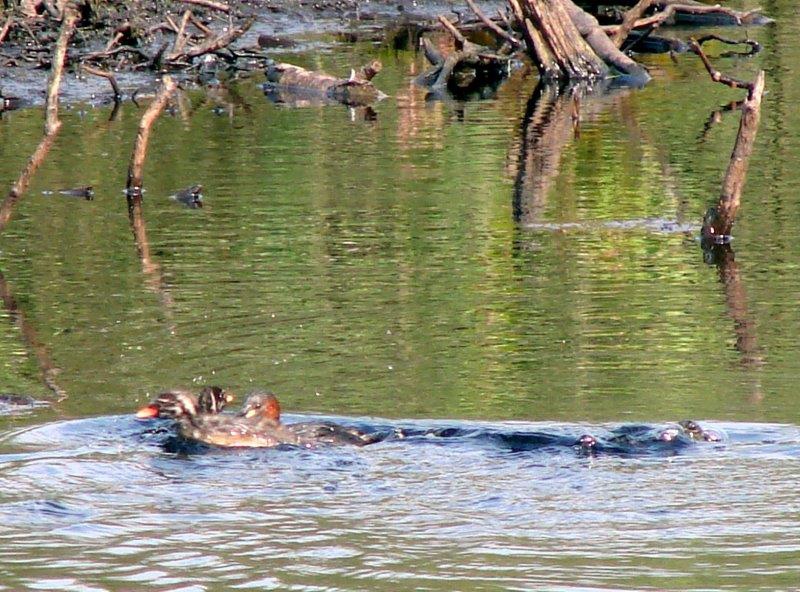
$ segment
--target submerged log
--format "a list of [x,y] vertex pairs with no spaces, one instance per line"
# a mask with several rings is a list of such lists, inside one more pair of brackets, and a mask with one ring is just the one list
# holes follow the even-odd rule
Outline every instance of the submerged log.
[[381,100],[387,96],[379,90],[372,84],[371,80],[382,68],[381,62],[375,60],[358,71],[352,70],[349,78],[338,78],[323,72],[312,71],[287,63],[275,63],[268,65],[266,72],[268,83],[290,92],[310,93],[348,105],[368,105]]

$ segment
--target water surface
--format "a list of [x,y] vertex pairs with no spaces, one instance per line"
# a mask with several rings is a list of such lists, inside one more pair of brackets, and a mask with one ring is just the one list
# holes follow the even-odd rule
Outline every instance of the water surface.
[[[741,94],[713,83],[693,56],[643,58],[655,76],[647,88],[582,96],[579,134],[557,115],[572,104],[534,91],[536,78],[519,69],[492,99],[430,102],[411,80],[425,67],[419,54],[387,44],[313,39],[308,52],[282,54],[283,59],[341,74],[377,56],[386,67],[376,80],[389,97],[369,116],[340,106],[292,108],[265,99],[260,76],[235,82],[227,93],[188,92],[155,126],[145,172],[144,216],[151,262],[142,262],[131,229],[122,192],[140,111],[128,102],[112,122],[108,105],[76,105],[64,113],[64,129],[0,239],[0,270],[6,323],[0,324],[0,386],[52,400],[40,377],[47,366],[68,399],[1,417],[0,583],[9,589],[156,590],[270,589],[787,589],[799,581],[797,570],[798,355],[798,186],[798,20],[791,2],[764,3],[776,26],[747,31],[765,45],[755,58],[714,57],[719,69],[744,79],[766,68],[768,94],[733,243],[734,257],[709,265],[696,239],[703,213],[716,197],[738,124],[736,113],[711,114]],[[487,427],[501,434],[546,429],[572,436],[611,424],[699,419],[724,426],[731,442],[661,454],[584,456],[569,446],[519,451],[477,438],[391,440],[365,449],[216,451],[180,456],[163,451],[158,434],[129,415],[161,388],[223,384],[241,394],[254,387],[273,388],[288,411],[365,418],[380,425]],[[0,124],[0,181],[9,188],[40,139],[42,112],[34,109],[3,114]],[[188,210],[168,197],[195,182],[205,185],[205,208]],[[90,184],[96,189],[93,202],[44,192]]]

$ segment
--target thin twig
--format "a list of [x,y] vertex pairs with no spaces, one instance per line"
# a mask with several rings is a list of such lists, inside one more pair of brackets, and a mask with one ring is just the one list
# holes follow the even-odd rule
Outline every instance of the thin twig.
[[138,48],[127,46],[121,46],[109,51],[102,51],[86,54],[80,57],[81,61],[104,59],[122,53],[133,53],[138,55],[144,59],[149,61],[152,58],[142,50]]
[[113,74],[109,72],[95,68],[86,64],[82,64],[81,69],[90,74],[107,79],[112,87],[115,102],[119,102],[122,96],[122,95],[116,80]]
[[238,29],[234,29],[210,39],[200,45],[184,51],[177,55],[172,55],[167,62],[174,63],[190,59],[209,53],[216,51],[230,44],[244,34],[254,23],[254,19],[250,18],[243,26]]
[[498,9],[497,14],[498,14],[498,18],[503,22],[508,30],[513,30],[513,27],[508,17],[504,11]]
[[620,48],[637,21],[642,17],[644,13],[651,5],[654,0],[640,0],[637,4],[625,13],[623,20],[619,27],[611,39],[616,48]]
[[170,15],[166,15],[165,18],[168,24],[172,27],[172,31],[177,34],[179,30],[178,26],[175,22]]
[[187,24],[191,15],[191,10],[186,10],[183,15],[179,25],[171,56],[179,56],[185,46],[187,39],[185,32]]
[[34,44],[37,48],[42,45],[27,23],[23,19],[19,23],[23,28],[32,40]]
[[698,43],[695,39],[689,38],[689,46],[692,51],[699,56],[707,70],[713,81],[722,83],[732,88],[740,88],[752,91],[754,83],[742,81],[728,76],[717,70],[712,65]]
[[466,2],[475,15],[484,23],[484,25],[498,36],[510,43],[513,47],[518,48],[522,46],[522,42],[495,23],[484,14],[473,0],[466,0]]
[[213,36],[213,32],[210,28],[206,26],[192,13],[190,16],[190,20],[195,27],[199,30],[207,37]]
[[446,30],[453,36],[456,43],[456,49],[462,49],[466,42],[465,38],[449,20],[443,16],[440,15],[438,18],[439,21]]

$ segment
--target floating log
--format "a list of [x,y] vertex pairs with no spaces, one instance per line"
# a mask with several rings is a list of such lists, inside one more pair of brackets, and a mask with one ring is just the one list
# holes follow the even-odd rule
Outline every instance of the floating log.
[[266,70],[268,84],[274,85],[283,91],[305,94],[309,93],[348,105],[368,105],[381,100],[387,96],[379,90],[372,84],[371,80],[382,68],[381,63],[376,60],[361,68],[358,72],[352,69],[350,78],[338,78],[323,72],[307,70],[301,67],[286,63],[277,63],[269,64]]

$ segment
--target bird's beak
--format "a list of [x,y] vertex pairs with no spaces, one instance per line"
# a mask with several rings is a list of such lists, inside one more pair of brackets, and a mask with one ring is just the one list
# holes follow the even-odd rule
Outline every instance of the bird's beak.
[[257,411],[254,409],[249,409],[244,413],[245,418],[250,418],[256,415]]
[[139,409],[136,413],[136,418],[144,419],[158,417],[159,413],[159,410],[157,406],[152,404],[146,406]]
[[225,399],[226,403],[230,403],[235,400],[235,395],[229,392],[226,392],[225,395]]

